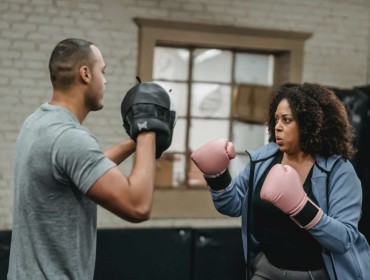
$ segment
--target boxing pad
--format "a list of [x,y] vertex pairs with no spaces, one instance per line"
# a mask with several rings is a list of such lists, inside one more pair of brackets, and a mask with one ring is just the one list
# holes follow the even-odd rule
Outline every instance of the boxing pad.
[[156,133],[156,158],[158,159],[164,151],[168,149],[172,142],[173,130],[176,123],[176,111],[175,104],[170,96],[163,87],[158,84],[151,82],[142,82],[139,79],[139,83],[131,88],[124,97],[121,104],[121,115],[124,128],[126,132],[135,142],[139,134],[146,131],[151,131]]
[[202,172],[207,183],[210,188],[214,190],[220,190],[226,188],[230,184],[231,180],[231,176],[228,169],[228,166],[231,159],[235,158],[236,152],[233,143],[223,138],[213,140],[205,144],[196,150],[191,154],[191,158],[194,163]]

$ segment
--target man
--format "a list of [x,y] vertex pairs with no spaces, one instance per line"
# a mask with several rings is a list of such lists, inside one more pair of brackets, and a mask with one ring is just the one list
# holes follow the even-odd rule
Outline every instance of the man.
[[[97,140],[82,124],[90,111],[96,111],[103,108],[103,97],[106,81],[104,77],[105,63],[101,53],[95,45],[82,39],[67,39],[60,42],[53,51],[50,58],[49,67],[53,93],[51,101],[44,104],[25,120],[18,137],[15,149],[14,214],[8,279],[93,279],[96,251],[96,237],[97,203],[125,220],[136,223],[149,219],[152,205],[155,176],[155,166],[156,150],[161,143],[156,143],[156,126],[137,132],[135,138],[119,143],[103,152]],[[136,159],[130,176],[126,177],[117,166],[136,150]],[[171,130],[170,124],[160,119],[161,126]],[[135,123],[135,114],[130,114],[130,123]],[[159,114],[153,111],[153,118]]]

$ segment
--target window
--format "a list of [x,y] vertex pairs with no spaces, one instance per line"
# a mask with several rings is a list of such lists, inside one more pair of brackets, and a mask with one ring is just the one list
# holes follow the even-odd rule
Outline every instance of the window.
[[248,159],[244,149],[254,149],[262,145],[266,138],[266,131],[262,121],[268,99],[268,92],[274,86],[287,82],[298,83],[301,79],[304,41],[311,36],[307,33],[233,27],[137,18],[133,19],[139,27],[138,74],[143,81],[156,81],[170,91],[178,106],[178,118],[172,145],[158,162],[159,170],[156,195],[152,214],[152,218],[198,218],[221,217],[215,210],[201,173],[192,164],[189,158],[192,151],[207,142],[215,138],[224,137],[232,140],[238,153],[237,158],[230,162],[231,173],[235,175],[244,167]]
[[[240,85],[248,85],[252,87],[257,85],[271,88],[273,81],[274,57],[270,54],[262,54],[220,49],[172,47],[156,46],[154,51],[153,74],[153,80],[169,90],[177,105],[178,119],[172,144],[167,153],[161,161],[170,161],[168,165],[172,172],[166,167],[165,172],[157,175],[166,177],[171,176],[171,181],[163,180],[157,185],[166,184],[171,187],[206,187],[202,174],[190,159],[189,154],[202,145],[209,141],[220,137],[230,139],[235,145],[238,155],[237,160],[231,161],[230,168],[232,175],[236,175],[248,159],[245,153],[245,148],[256,148],[264,144],[266,132],[264,124],[257,124],[252,122],[242,121],[234,113],[233,92],[238,89]],[[242,111],[253,109],[257,105],[253,103],[251,108],[241,108]],[[254,100],[245,100],[244,104]],[[240,94],[248,94],[253,98],[247,91]]]

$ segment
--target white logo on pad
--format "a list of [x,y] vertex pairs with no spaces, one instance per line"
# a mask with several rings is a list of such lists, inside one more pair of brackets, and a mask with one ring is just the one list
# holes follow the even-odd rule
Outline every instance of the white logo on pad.
[[138,124],[138,128],[140,132],[142,129],[147,129],[147,121],[145,121],[145,122],[141,124],[139,122]]

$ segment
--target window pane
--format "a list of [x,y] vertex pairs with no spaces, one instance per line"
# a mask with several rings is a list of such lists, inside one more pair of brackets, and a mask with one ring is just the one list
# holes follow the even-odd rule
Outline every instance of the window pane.
[[267,135],[267,127],[264,125],[249,124],[244,122],[234,121],[233,124],[233,130],[232,141],[234,145],[237,152],[244,152],[246,149],[255,150],[257,149],[266,143]]
[[156,47],[154,52],[153,75],[153,79],[175,80],[179,80],[184,81],[188,79],[188,69],[190,53],[187,49],[174,48]]
[[188,95],[188,87],[186,83],[167,82],[161,81],[154,81],[159,84],[163,87],[163,88],[167,90],[173,99],[176,105],[177,116],[180,117],[185,117],[187,113]]
[[181,118],[180,119],[178,118],[173,132],[173,136],[171,144],[168,150],[166,151],[171,152],[184,152],[186,151],[185,147],[186,133],[186,120]]
[[229,120],[202,120],[192,119],[190,130],[189,141],[190,150],[193,151],[208,142],[217,138],[228,138],[229,132]]
[[239,153],[234,159],[230,161],[229,168],[230,174],[233,178],[234,177],[240,173],[244,168],[249,161],[249,157],[247,154],[243,155],[239,155]]
[[193,80],[196,81],[226,82],[231,82],[232,57],[232,53],[229,51],[225,51],[217,49],[197,49],[194,51],[193,66]]
[[231,86],[222,85],[218,84],[198,83],[194,83],[192,86],[192,94],[191,115],[199,117],[215,117],[228,118],[230,115],[231,89]]
[[273,55],[254,54],[248,53],[236,53],[235,79],[236,83],[244,83],[262,85],[273,85],[273,72],[274,64]]

